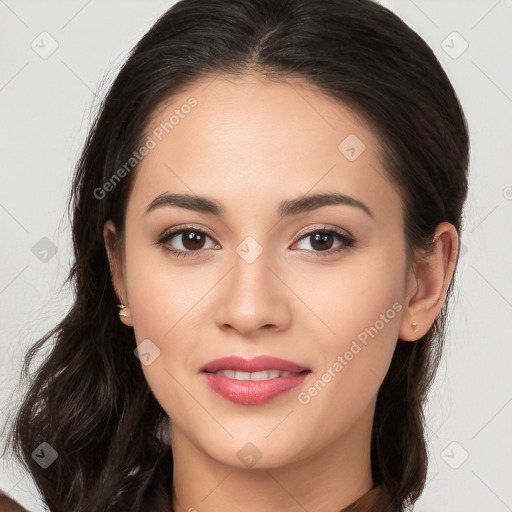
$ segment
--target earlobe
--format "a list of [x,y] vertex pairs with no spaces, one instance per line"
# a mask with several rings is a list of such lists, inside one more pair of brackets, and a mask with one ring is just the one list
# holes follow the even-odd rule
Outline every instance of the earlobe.
[[439,314],[446,298],[447,291],[455,270],[459,248],[459,237],[456,229],[451,223],[443,222],[437,226],[434,236],[434,243],[432,249],[429,253],[421,255],[414,264],[414,270],[410,272],[407,284],[408,293],[404,301],[404,312],[399,332],[399,338],[405,341],[416,341],[426,334]]
[[133,326],[131,315],[131,313],[128,307],[123,304],[116,305],[119,309],[119,316],[122,323],[128,326]]
[[122,323],[128,326],[133,326],[130,309],[123,302],[123,298],[127,297],[124,279],[124,274],[122,258],[116,243],[116,238],[117,234],[115,225],[111,220],[107,220],[104,225],[103,236],[108,259],[112,283],[118,297],[121,303],[116,305],[119,309],[119,317]]

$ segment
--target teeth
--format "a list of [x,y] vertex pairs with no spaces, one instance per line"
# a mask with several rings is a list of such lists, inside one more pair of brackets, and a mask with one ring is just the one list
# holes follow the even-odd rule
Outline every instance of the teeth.
[[268,371],[263,371],[253,372],[249,374],[251,380],[265,380],[279,378],[281,372],[277,370],[270,370]]
[[284,377],[288,377],[294,375],[294,373],[289,371],[269,370],[253,372],[248,372],[229,370],[221,370],[214,373],[217,375],[221,375],[230,378],[238,380],[267,380]]

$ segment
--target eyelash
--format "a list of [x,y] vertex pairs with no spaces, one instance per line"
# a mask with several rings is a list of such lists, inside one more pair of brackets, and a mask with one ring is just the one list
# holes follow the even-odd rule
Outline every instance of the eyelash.
[[[317,233],[333,235],[344,244],[336,249],[331,249],[327,251],[308,251],[319,257],[330,256],[348,249],[355,246],[356,240],[338,229],[331,227],[325,227],[315,229],[299,235],[293,242],[294,244]],[[199,233],[213,239],[210,234],[201,229],[197,229],[191,226],[178,228],[171,230],[163,234],[159,239],[155,241],[155,245],[161,247],[166,253],[170,253],[177,257],[195,257],[193,253],[198,253],[202,250],[192,251],[183,251],[170,248],[164,245],[177,235],[189,232]]]

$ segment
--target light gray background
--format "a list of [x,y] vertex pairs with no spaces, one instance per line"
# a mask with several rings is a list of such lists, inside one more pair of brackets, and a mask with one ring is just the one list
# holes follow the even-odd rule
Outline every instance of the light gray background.
[[[382,0],[424,38],[436,53],[459,95],[470,125],[471,145],[470,188],[453,311],[445,356],[432,392],[428,412],[430,464],[428,486],[414,509],[418,512],[475,512],[512,510],[512,396],[511,367],[512,271],[511,262],[512,188],[512,0]],[[40,1],[0,0],[0,167],[1,177],[0,200],[1,244],[0,261],[0,305],[2,332],[0,339],[0,412],[4,421],[24,390],[16,390],[22,358],[27,347],[56,324],[63,316],[71,302],[70,290],[61,286],[71,262],[70,231],[65,209],[72,172],[94,111],[131,47],[174,1]],[[30,477],[13,461],[0,461],[0,486],[34,512],[44,510]],[[51,39],[39,35],[46,30],[59,45],[52,55],[43,59],[30,45],[39,45],[39,52],[51,49]],[[40,252],[51,244],[44,237],[57,246],[56,254]]]

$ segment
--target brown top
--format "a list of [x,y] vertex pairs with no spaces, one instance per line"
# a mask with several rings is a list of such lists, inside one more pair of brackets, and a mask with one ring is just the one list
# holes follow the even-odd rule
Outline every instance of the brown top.
[[29,512],[16,502],[10,498],[0,489],[0,512]]
[[386,491],[380,484],[371,489],[347,507],[343,508],[340,512],[397,512],[400,510],[395,506],[391,507],[389,494]]
[[[340,512],[395,512],[399,511],[396,507],[392,508],[386,508],[389,504],[389,497],[383,487],[379,485],[370,490],[347,507],[343,508]],[[0,512],[29,512],[29,511],[7,496],[5,493],[0,490]],[[153,512],[155,508],[151,507],[152,511]]]

